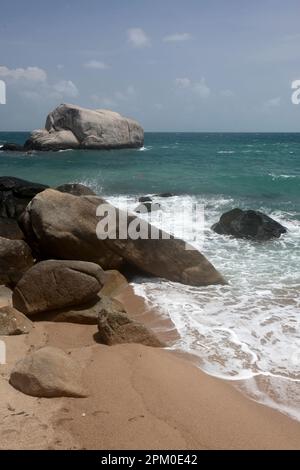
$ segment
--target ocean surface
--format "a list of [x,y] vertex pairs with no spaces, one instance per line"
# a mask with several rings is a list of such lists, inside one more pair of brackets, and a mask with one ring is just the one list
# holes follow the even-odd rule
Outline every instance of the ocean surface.
[[[146,133],[144,148],[137,150],[99,151],[67,151],[25,154],[0,152],[0,175],[11,175],[53,186],[67,182],[80,182],[91,186],[95,191],[121,207],[135,209],[139,195],[172,192],[176,196],[169,198],[156,198],[163,208],[151,215],[152,223],[167,229],[178,235],[188,226],[192,244],[201,250],[229,282],[229,286],[190,287],[157,279],[135,279],[134,288],[156,305],[162,317],[172,319],[181,337],[171,348],[191,353],[198,366],[210,374],[233,381],[254,398],[300,419],[300,134],[158,133]],[[217,235],[209,229],[222,213],[235,207],[263,211],[287,227],[288,233],[277,240],[261,243]],[[27,133],[0,133],[0,145],[7,141],[23,143]],[[204,228],[191,212],[190,207],[204,208]]]

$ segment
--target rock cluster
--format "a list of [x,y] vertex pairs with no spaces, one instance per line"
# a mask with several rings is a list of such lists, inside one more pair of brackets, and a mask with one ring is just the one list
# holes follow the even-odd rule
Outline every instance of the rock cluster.
[[[158,237],[151,238],[153,227],[133,213],[124,213],[93,193],[89,188],[75,183],[61,186],[55,190],[12,178],[0,179],[0,203],[2,231],[6,236],[0,238],[0,283],[13,287],[12,305],[0,308],[0,335],[15,335],[29,333],[34,326],[33,322],[40,319],[58,322],[69,322],[98,325],[98,333],[94,336],[97,341],[109,346],[121,343],[138,343],[153,347],[165,347],[164,343],[151,330],[129,315],[121,297],[129,286],[126,278],[118,270],[127,267],[133,271],[195,286],[203,286],[226,283],[225,279],[199,251],[187,249],[185,242],[156,229]],[[65,352],[56,348],[46,347],[31,353],[15,365],[10,377],[10,384],[26,394],[38,397],[84,397],[88,392],[81,384],[81,367]],[[287,230],[281,225],[261,212],[234,210],[223,215],[213,229],[218,233],[260,240],[267,240],[279,236]],[[135,226],[142,224],[149,238],[119,237],[121,220],[126,220],[125,228],[130,231],[131,223]],[[116,216],[111,218],[110,234],[117,234],[106,238],[99,236],[98,227],[105,219],[103,208]],[[142,204],[153,204],[145,197],[140,199]]]

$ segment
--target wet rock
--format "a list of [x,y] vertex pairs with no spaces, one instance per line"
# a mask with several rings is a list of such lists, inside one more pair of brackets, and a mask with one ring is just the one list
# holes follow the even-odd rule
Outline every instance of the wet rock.
[[161,206],[159,203],[151,202],[145,202],[141,204],[135,209],[135,212],[143,214],[143,213],[147,213],[159,210],[160,208],[161,210]]
[[263,213],[259,211],[249,210],[242,210],[237,208],[225,213],[221,216],[220,221],[212,226],[212,230],[219,234],[233,236],[237,238],[247,238],[259,241],[265,241],[274,238],[278,238],[283,234],[287,232],[287,229],[276,221]]

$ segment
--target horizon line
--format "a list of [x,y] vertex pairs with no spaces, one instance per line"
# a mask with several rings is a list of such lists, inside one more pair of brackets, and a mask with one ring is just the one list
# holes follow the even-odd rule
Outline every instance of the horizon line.
[[[145,134],[148,133],[159,133],[188,134],[243,134],[280,134],[278,133],[285,134],[296,134],[300,133],[300,128],[299,131],[241,131],[227,131],[223,130],[207,131],[195,131],[187,130],[183,131],[167,130],[144,130]],[[29,133],[33,132],[33,130],[0,130],[0,133]]]

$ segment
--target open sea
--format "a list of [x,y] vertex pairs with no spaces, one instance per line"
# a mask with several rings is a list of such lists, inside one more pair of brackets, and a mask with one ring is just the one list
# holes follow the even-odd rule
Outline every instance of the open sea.
[[[300,420],[300,134],[224,133],[146,133],[144,148],[137,150],[100,151],[70,150],[55,152],[25,154],[0,151],[0,176],[14,176],[54,186],[68,182],[80,182],[88,185],[100,194],[121,207],[135,208],[139,195],[172,192],[176,196],[169,198],[156,198],[163,209],[152,214],[152,223],[168,229],[171,225],[175,234],[181,234],[183,215],[194,202],[203,205],[205,212],[204,241],[202,227],[197,226],[192,216],[189,222],[194,231],[193,244],[201,250],[229,282],[229,286],[191,287],[156,279],[135,279],[134,286],[137,292],[146,296],[157,308],[163,318],[170,318],[181,336],[171,348],[191,353],[197,364],[209,374],[232,381],[255,399],[276,408]],[[261,243],[217,235],[209,227],[217,221],[222,213],[235,207],[261,210],[287,227],[288,233],[279,239]],[[0,133],[0,147],[5,141],[24,143],[28,133]]]

